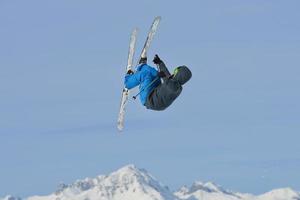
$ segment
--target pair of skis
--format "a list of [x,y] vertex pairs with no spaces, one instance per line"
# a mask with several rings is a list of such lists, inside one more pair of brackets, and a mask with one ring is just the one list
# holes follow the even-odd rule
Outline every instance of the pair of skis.
[[[118,118],[118,122],[117,127],[119,131],[122,131],[124,127],[124,119],[125,115],[126,105],[128,101],[130,92],[129,89],[128,89],[124,87],[122,91],[122,94],[120,108]],[[145,57],[147,56],[147,52],[149,48],[157,29],[161,19],[160,15],[154,19],[149,31],[144,45],[139,58],[140,61],[141,57]],[[135,50],[137,35],[138,31],[136,27],[132,32],[130,38],[130,42],[129,47],[127,64],[126,69],[126,73],[128,70],[132,70],[133,65],[133,61]]]

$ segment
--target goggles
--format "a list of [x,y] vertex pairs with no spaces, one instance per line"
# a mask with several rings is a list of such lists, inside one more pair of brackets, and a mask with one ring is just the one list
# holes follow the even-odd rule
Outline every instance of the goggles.
[[178,68],[175,68],[173,73],[174,75],[175,77],[178,72],[179,72],[180,68],[181,67],[176,67]]

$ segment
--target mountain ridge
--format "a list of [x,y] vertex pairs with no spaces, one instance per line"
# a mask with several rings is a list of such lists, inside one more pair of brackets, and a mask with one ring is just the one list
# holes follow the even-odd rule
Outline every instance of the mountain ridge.
[[[195,181],[190,187],[184,186],[174,192],[170,191],[168,187],[160,182],[144,169],[140,169],[131,164],[132,165],[127,165],[107,175],[100,175],[94,178],[86,178],[81,180],[77,180],[70,184],[60,184],[57,190],[50,195],[42,196],[38,196],[38,195],[25,198],[23,200],[132,200],[138,199],[149,200],[300,200],[300,193],[290,188],[283,188],[275,189],[260,195],[256,195],[244,193],[240,193],[227,190],[212,182],[208,182],[204,183],[200,181]],[[0,200],[21,200],[21,198],[8,195]]]

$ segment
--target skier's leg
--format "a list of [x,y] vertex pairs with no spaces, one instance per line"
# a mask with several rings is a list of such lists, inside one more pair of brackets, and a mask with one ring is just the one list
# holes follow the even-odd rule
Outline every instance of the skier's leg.
[[161,111],[159,110],[164,110],[165,108],[165,106],[163,105],[160,93],[161,91],[160,86],[158,86],[158,87],[154,89],[150,95],[149,95],[145,104],[146,108],[152,110]]
[[171,105],[174,100],[179,96],[182,90],[182,86],[176,81],[168,80],[168,81],[161,84],[156,88],[153,91],[148,97],[145,105],[148,109],[155,110],[162,110],[166,109],[169,105]]

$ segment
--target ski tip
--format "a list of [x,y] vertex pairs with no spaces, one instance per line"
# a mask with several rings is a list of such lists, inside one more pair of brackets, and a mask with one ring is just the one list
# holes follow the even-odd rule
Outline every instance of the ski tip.
[[153,22],[153,25],[158,26],[158,24],[159,24],[161,20],[161,16],[157,16],[157,18],[156,16]]
[[135,28],[134,28],[132,32],[134,32],[136,34],[137,33],[139,29],[137,27]]
[[119,124],[118,123],[117,130],[118,128],[119,132],[122,132],[124,127],[123,125]]

